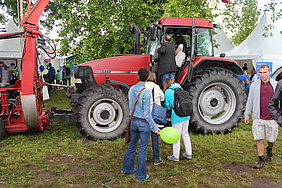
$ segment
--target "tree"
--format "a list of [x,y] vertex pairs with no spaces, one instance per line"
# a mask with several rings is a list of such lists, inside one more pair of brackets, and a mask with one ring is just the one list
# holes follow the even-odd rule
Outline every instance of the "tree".
[[259,18],[260,12],[258,8],[257,1],[258,0],[234,0],[230,3],[226,4],[226,8],[223,13],[224,17],[223,22],[223,27],[228,28],[232,34],[233,32],[233,35],[231,39],[234,44],[237,45],[239,44],[246,39],[253,30],[254,29]]
[[164,9],[165,13],[164,16],[171,17],[185,17],[204,18],[211,19],[217,16],[215,13],[218,8],[217,5],[218,5],[218,1],[212,1],[194,0],[171,0],[165,4],[164,5]]
[[63,0],[55,0],[48,6],[47,10],[48,14],[44,24],[49,26],[51,29],[53,22],[61,29],[59,33],[59,42],[61,46],[61,54],[74,54],[78,55],[77,60],[83,59],[88,60],[113,56],[113,54],[126,54],[133,53],[134,39],[131,33],[131,27],[134,23],[142,28],[163,14],[161,7],[162,0],[122,0],[124,1],[109,0],[99,1],[101,0],[86,1],[86,2],[78,0],[71,1]]

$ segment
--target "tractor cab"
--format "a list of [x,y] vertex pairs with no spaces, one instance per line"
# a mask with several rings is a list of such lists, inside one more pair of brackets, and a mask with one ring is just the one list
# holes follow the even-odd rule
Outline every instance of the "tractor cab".
[[195,57],[200,56],[214,56],[212,38],[212,30],[213,26],[208,19],[192,18],[163,18],[147,27],[148,33],[148,44],[146,50],[146,54],[152,55],[153,59],[153,71],[157,72],[158,57],[157,50],[157,46],[163,42],[166,35],[170,35],[173,39],[172,43],[174,43],[177,49],[177,44],[176,40],[181,37],[184,41],[183,43],[184,47],[183,50],[186,56],[184,62],[180,68],[179,66],[176,76],[176,80],[182,71],[186,67],[193,61]]

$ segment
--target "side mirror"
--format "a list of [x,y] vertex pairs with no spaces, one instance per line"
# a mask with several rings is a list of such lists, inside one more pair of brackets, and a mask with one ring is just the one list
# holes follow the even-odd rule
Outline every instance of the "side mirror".
[[224,53],[220,53],[220,57],[224,58],[226,54]]
[[157,37],[157,28],[155,26],[151,26],[153,27],[150,27],[149,34],[149,38],[151,41],[155,41]]

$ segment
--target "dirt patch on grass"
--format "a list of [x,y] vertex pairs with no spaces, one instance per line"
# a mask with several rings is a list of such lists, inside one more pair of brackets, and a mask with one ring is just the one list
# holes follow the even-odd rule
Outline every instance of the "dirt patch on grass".
[[205,171],[207,170],[207,169],[203,167],[194,167],[193,169],[192,167],[192,172],[198,171],[202,171],[200,172]]
[[72,166],[70,168],[65,170],[60,173],[60,174],[65,175],[77,176],[81,176],[85,174],[85,168],[81,166],[82,167]]
[[50,156],[46,157],[45,159],[50,166],[56,165],[67,164],[81,164],[89,166],[94,165],[96,165],[100,163],[93,161],[86,161],[80,157],[78,156],[69,155],[67,156],[60,157]]
[[80,161],[81,159],[81,158],[77,156],[67,155],[69,156],[65,156],[58,158],[54,156],[50,156],[46,157],[46,161],[50,164],[49,165],[53,166],[51,165],[56,165],[65,164],[72,163],[76,161]]
[[232,174],[235,175],[240,175],[242,173],[246,173],[250,175],[254,174],[253,173],[250,168],[245,165],[246,164],[240,163],[233,163],[221,162],[222,167],[227,171]]
[[44,172],[37,174],[35,178],[36,181],[49,181],[55,179],[55,176],[50,172]]
[[268,187],[275,188],[282,188],[282,184],[277,183],[271,180],[258,178],[256,178],[252,180],[251,183],[251,187],[254,188],[264,188]]
[[205,179],[214,184],[224,184],[224,179],[222,178],[211,176],[202,176],[203,179]]

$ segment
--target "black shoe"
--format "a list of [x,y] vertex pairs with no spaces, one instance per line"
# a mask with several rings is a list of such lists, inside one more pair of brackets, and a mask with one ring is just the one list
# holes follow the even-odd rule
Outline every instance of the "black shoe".
[[156,166],[162,164],[163,162],[161,158],[159,159],[154,161],[154,165]]
[[255,163],[254,167],[255,169],[259,169],[263,167],[264,167],[265,163],[266,162],[261,160],[259,161],[256,163]]
[[273,160],[273,156],[272,149],[271,149],[268,147],[266,148],[267,152],[266,161],[272,161]]

